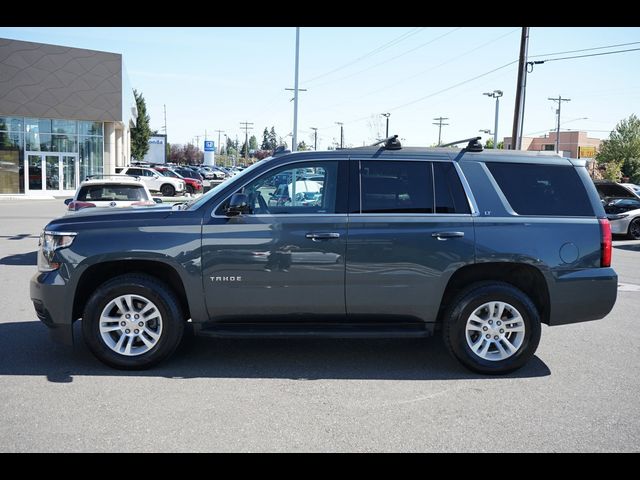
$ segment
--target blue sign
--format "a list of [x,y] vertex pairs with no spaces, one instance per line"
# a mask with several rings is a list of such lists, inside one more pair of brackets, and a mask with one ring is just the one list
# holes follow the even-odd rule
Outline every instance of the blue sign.
[[215,151],[215,145],[214,141],[205,141],[204,144],[204,151],[207,152],[211,152]]

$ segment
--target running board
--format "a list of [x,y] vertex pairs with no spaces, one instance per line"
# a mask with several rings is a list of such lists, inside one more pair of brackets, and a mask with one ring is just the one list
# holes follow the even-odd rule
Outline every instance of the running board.
[[211,323],[201,327],[194,323],[196,334],[201,336],[218,337],[249,338],[259,337],[266,338],[302,338],[306,337],[335,338],[406,338],[427,337],[433,334],[429,324],[420,323],[404,324],[332,324],[328,325],[314,324],[232,324],[228,323],[222,324]]

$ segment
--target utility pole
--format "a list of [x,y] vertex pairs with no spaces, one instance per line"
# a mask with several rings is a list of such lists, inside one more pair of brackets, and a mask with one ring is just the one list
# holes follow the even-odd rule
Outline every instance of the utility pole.
[[498,125],[499,103],[499,99],[504,93],[500,90],[494,90],[493,92],[487,93],[482,94],[496,99],[495,116],[494,132],[493,134],[494,136],[493,149],[497,149],[498,137]]
[[241,128],[245,128],[245,143],[246,147],[245,154],[245,166],[248,162],[249,149],[248,138],[248,130],[254,128],[249,125],[253,125],[253,123],[251,122],[240,122]]
[[529,35],[529,27],[522,28],[517,85],[513,124],[511,145],[513,150],[520,150],[522,145],[522,137],[524,114],[526,88],[527,68],[528,43]]
[[381,113],[382,116],[386,117],[386,133],[385,138],[389,138],[389,118],[391,114],[392,113]]
[[317,150],[317,132],[318,128],[314,127],[310,127],[313,131],[314,129],[314,151]]
[[167,129],[166,112],[166,104],[163,105],[164,109],[164,127],[165,135],[167,135]]
[[446,126],[450,124],[446,123],[443,123],[444,120],[448,120],[450,118],[446,117],[439,117],[433,119],[438,121],[438,123],[433,123],[433,125],[438,125],[439,127],[438,145],[442,144],[441,143],[441,130],[442,126]]
[[218,143],[216,148],[216,152],[220,155],[221,148],[220,139],[220,135],[221,133],[225,133],[225,131],[219,130],[213,130],[218,133]]
[[343,142],[344,138],[343,131],[343,122],[334,122],[338,125],[340,125],[340,147],[342,150],[343,146]]
[[299,41],[300,27],[296,27],[296,36],[295,59],[295,67],[294,90],[294,112],[293,127],[292,144],[293,142],[292,150],[293,152],[297,151],[297,127],[298,105],[298,94],[299,66]]
[[561,105],[563,101],[567,102],[571,100],[571,99],[562,98],[560,95],[556,98],[549,98],[547,99],[556,102],[558,102],[557,115],[557,122],[556,145],[556,153],[560,153],[559,147],[560,131],[560,123],[561,109]]

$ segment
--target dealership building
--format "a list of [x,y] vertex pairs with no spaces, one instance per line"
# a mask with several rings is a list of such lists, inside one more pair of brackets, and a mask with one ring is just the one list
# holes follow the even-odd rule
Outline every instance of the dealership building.
[[[556,150],[556,142],[559,144],[559,149],[562,156],[570,158],[584,158],[593,159],[599,150],[602,140],[595,138],[588,137],[587,133],[583,131],[561,131],[557,142],[557,131],[551,131],[540,137],[522,137],[522,150],[529,151],[550,151],[552,152]],[[512,137],[504,137],[504,144],[507,149],[511,149]]]
[[71,194],[88,175],[114,174],[116,166],[126,166],[130,157],[130,129],[134,127],[137,114],[133,92],[128,82],[121,54],[6,39],[0,38],[0,195],[46,196]]

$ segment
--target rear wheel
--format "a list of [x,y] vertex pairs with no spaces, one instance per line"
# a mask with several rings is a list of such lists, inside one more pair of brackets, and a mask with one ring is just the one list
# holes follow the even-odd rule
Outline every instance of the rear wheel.
[[83,337],[90,350],[102,362],[112,367],[122,369],[145,369],[157,364],[171,355],[180,343],[184,329],[184,320],[177,297],[165,284],[152,277],[141,274],[126,274],[107,281],[92,294],[85,308],[82,321]]
[[160,190],[163,196],[174,196],[175,194],[175,189],[173,185],[167,184],[165,184],[161,186]]
[[193,195],[195,192],[195,190],[193,186],[191,185],[187,185],[186,188],[186,190],[188,193]]
[[628,228],[628,237],[635,240],[640,240],[640,217],[638,217],[631,221]]
[[541,332],[540,318],[537,309],[529,297],[520,290],[504,282],[474,284],[458,294],[445,315],[443,327],[443,336],[450,353],[466,367],[476,372],[486,374],[505,374],[519,369],[531,359],[539,343]]

